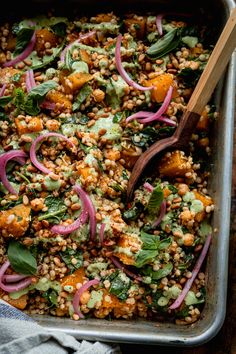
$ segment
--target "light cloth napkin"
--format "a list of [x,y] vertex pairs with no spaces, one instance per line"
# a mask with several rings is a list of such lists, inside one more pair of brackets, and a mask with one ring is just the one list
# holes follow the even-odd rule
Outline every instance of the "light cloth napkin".
[[38,324],[31,318],[22,312],[13,307],[0,299],[0,354],[64,354],[68,353],[81,354],[121,354],[120,347],[116,344],[107,344],[99,342],[77,341],[74,337],[60,332],[47,330]]

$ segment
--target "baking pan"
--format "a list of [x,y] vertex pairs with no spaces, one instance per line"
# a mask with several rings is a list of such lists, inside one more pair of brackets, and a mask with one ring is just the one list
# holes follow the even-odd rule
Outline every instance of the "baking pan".
[[[194,346],[202,344],[213,338],[220,329],[224,321],[226,309],[229,238],[231,192],[231,174],[233,154],[233,137],[236,67],[236,53],[234,53],[226,71],[215,93],[216,104],[220,115],[214,127],[214,138],[212,144],[212,174],[209,183],[209,192],[213,196],[216,206],[213,218],[212,225],[217,231],[214,235],[208,256],[206,272],[207,280],[207,292],[206,303],[200,319],[192,325],[180,326],[174,324],[140,320],[112,320],[91,319],[76,321],[65,318],[42,316],[33,316],[43,327],[72,335],[78,339],[94,340],[125,343],[140,343],[154,345],[185,346]],[[189,3],[188,1],[178,1],[178,7],[175,1],[134,0],[130,1],[119,1],[119,9],[117,2],[97,2],[81,0],[63,2],[57,1],[36,0],[28,2],[22,2],[13,10],[9,8],[2,15],[2,21],[12,16],[17,18],[23,12],[24,16],[34,16],[45,11],[53,6],[57,9],[60,15],[72,15],[74,10],[80,10],[80,16],[82,11],[92,15],[96,12],[113,11],[125,12],[129,10],[136,12],[140,10],[160,12],[166,10],[177,12],[197,11],[200,17],[203,13],[211,13],[214,18],[215,24],[220,30],[228,18],[230,11],[235,5],[234,0],[197,1]],[[92,14],[89,9],[93,9]]]

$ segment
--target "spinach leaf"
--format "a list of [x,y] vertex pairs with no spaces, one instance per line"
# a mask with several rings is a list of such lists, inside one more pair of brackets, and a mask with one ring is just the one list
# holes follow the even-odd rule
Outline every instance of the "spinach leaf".
[[75,111],[79,109],[81,105],[92,92],[92,88],[87,84],[83,86],[76,97],[72,107],[73,111]]
[[13,269],[18,273],[26,275],[32,275],[36,274],[37,270],[37,263],[35,258],[31,253],[28,248],[19,242],[14,240],[10,240],[7,252],[8,258]]
[[32,89],[31,90],[26,98],[24,105],[24,108],[25,112],[31,115],[37,115],[40,111],[39,105],[43,100],[45,96],[50,90],[55,89],[58,85],[55,81],[51,80],[49,80],[37,86]]
[[168,264],[164,264],[162,268],[157,271],[153,272],[152,274],[152,278],[153,280],[157,280],[161,279],[165,277],[171,273],[173,268],[173,264],[171,263],[166,263]]
[[14,90],[14,100],[13,102],[17,109],[16,115],[18,115],[19,111],[24,110],[25,95],[23,90],[20,88],[18,88]]
[[[64,263],[66,264],[70,271],[70,274],[74,272],[77,269],[81,268],[83,264],[83,255],[81,251],[75,250],[71,248],[68,248],[64,251],[59,253]],[[78,261],[77,262],[76,264],[72,264],[71,260],[74,258]]]
[[38,219],[39,221],[44,220],[48,220],[49,224],[50,223],[58,224],[64,216],[67,209],[67,208],[64,204],[63,200],[62,200],[59,198],[51,196],[49,196],[45,198],[45,202],[44,203],[47,207],[48,208],[47,212],[44,213],[39,215]]
[[[7,210],[11,208],[12,208],[17,205],[22,204],[23,198],[21,195],[16,201],[7,200],[7,203],[3,205],[1,205],[1,210]],[[0,202],[1,204],[2,199],[1,197]],[[4,198],[3,198],[4,200],[6,199]]]
[[115,272],[109,277],[109,280],[111,284],[109,291],[112,294],[116,296],[121,300],[126,300],[128,297],[128,291],[131,285],[131,282],[129,278],[123,273],[119,271]]
[[168,32],[162,37],[157,40],[157,42],[152,45],[146,52],[149,57],[153,59],[157,59],[165,55],[175,49],[179,45],[181,37],[181,30],[176,28],[174,28]]
[[157,213],[160,208],[162,202],[164,198],[164,194],[162,189],[160,185],[161,184],[157,184],[157,185],[154,189],[150,197],[147,207],[148,212],[151,213]]
[[0,107],[5,107],[8,103],[12,101],[13,97],[11,96],[4,96],[0,97]]
[[139,268],[140,268],[144,265],[152,261],[158,254],[159,253],[158,250],[145,250],[141,249],[138,253],[136,257],[135,266]]
[[160,242],[160,237],[156,235],[149,234],[141,230],[141,234],[140,237],[143,243],[142,248],[143,249],[153,250],[157,250],[159,246]]
[[16,56],[23,52],[23,51],[26,47],[30,41],[33,35],[34,31],[32,28],[28,28],[26,27],[21,29],[20,29],[17,34],[16,41],[16,46],[13,55]]
[[202,71],[201,69],[193,70],[190,68],[183,68],[177,75],[180,79],[181,77],[181,81],[184,83],[185,87],[191,87],[196,85],[202,73]]
[[57,305],[57,299],[58,295],[56,291],[53,289],[49,288],[47,291],[43,292],[42,296],[46,299],[49,305],[49,308]]

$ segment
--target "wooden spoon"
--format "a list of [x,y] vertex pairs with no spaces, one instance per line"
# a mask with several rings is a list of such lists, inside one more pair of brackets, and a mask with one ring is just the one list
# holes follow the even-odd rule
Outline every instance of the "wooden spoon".
[[192,134],[194,131],[203,110],[210,98],[217,84],[223,73],[236,46],[236,8],[234,8],[217,42],[206,66],[195,88],[187,105],[186,110],[174,134],[169,138],[161,139],[149,147],[138,159],[133,168],[129,181],[127,191],[127,199],[130,200],[136,185],[139,179],[147,166],[155,156],[155,159],[169,149],[183,149],[187,147]]

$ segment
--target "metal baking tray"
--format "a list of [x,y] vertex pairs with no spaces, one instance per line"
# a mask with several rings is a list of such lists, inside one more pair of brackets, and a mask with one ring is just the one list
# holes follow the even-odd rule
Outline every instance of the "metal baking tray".
[[[94,340],[109,342],[174,346],[197,346],[210,340],[218,333],[224,321],[226,309],[228,262],[230,217],[231,194],[231,176],[233,153],[233,137],[236,69],[236,53],[234,53],[226,71],[215,93],[216,102],[220,116],[215,125],[213,134],[214,136],[212,150],[212,174],[209,183],[209,190],[214,199],[216,205],[212,226],[218,230],[214,237],[208,254],[206,270],[207,278],[207,294],[206,303],[200,319],[194,324],[183,326],[168,323],[164,323],[142,320],[112,320],[90,319],[75,321],[65,318],[42,316],[34,316],[37,322],[49,330],[55,330],[69,334],[79,339]],[[178,13],[196,11],[200,14],[209,12],[214,16],[215,24],[220,30],[228,18],[230,11],[235,5],[234,0],[200,0],[191,2],[178,0],[178,7],[174,0],[120,0],[118,5],[116,1],[76,0],[68,0],[65,7],[65,2],[42,0],[27,1],[28,6],[24,6],[24,0],[12,10],[9,6],[1,15],[3,21],[13,16],[18,19],[21,13],[25,16],[35,16],[35,14],[44,13],[53,6],[63,15],[73,16],[73,9],[79,9],[79,13],[84,12],[93,14],[97,12],[112,11],[126,12],[130,10],[135,11],[154,11],[158,13],[166,10]]]

